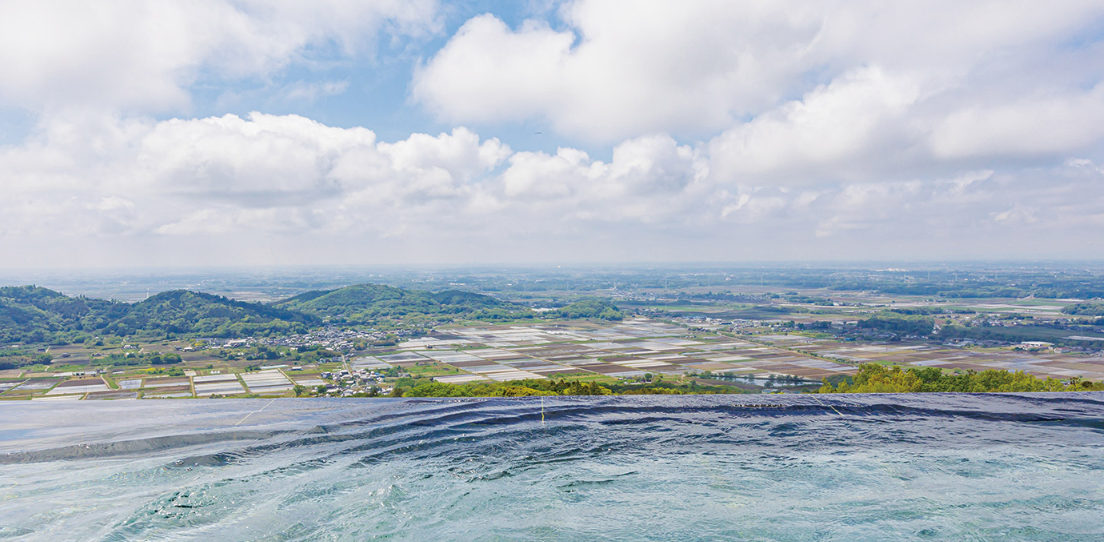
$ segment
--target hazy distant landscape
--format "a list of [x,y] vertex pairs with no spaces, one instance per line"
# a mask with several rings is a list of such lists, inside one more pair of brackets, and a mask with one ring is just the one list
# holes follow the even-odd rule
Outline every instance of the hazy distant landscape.
[[[80,277],[57,277],[56,284],[77,296],[40,286],[0,287],[0,387],[6,400],[301,396],[388,397],[635,393],[739,393],[841,391],[1085,391],[1104,388],[1104,273],[1093,265],[976,264],[877,268],[842,266],[677,267],[397,270],[386,273],[335,272],[328,281],[318,278],[325,270],[210,273],[211,278],[192,283],[196,276],[133,275],[95,279],[150,293],[131,301],[96,299],[97,283]],[[337,279],[376,279],[377,283],[342,285]],[[214,285],[211,292],[164,287]]]

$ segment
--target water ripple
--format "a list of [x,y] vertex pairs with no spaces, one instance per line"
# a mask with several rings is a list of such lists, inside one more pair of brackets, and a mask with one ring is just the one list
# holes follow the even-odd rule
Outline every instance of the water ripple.
[[[1097,481],[1104,466],[1104,394],[803,396],[589,397],[437,400],[286,400],[268,406],[250,401],[191,401],[191,410],[180,410],[180,401],[143,403],[140,419],[115,406],[82,406],[85,424],[71,423],[67,410],[0,405],[0,417],[23,420],[17,434],[0,432],[0,537],[19,539],[187,540],[208,537],[224,540],[580,540],[605,539],[888,540],[1097,540],[1104,529],[1104,490]],[[105,416],[88,415],[99,407]]]

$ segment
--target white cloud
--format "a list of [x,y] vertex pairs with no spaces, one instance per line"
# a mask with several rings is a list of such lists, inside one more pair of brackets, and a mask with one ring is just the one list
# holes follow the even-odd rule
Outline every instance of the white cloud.
[[[937,117],[954,109],[952,104],[939,104],[934,95],[958,93],[957,101],[984,103],[988,97],[1008,101],[1008,93],[1022,94],[1025,86],[1038,88],[1077,85],[1086,75],[1100,77],[1104,66],[1088,52],[1069,45],[1071,35],[1090,30],[1104,13],[1100,2],[1066,2],[1061,5],[939,1],[893,3],[854,1],[746,3],[719,0],[687,3],[638,1],[576,0],[562,8],[563,29],[555,29],[540,21],[529,21],[512,30],[490,13],[470,19],[416,75],[412,95],[445,120],[455,122],[496,122],[534,118],[545,119],[562,133],[590,140],[611,141],[644,133],[708,134],[730,127],[734,122],[769,111],[822,83],[871,67],[909,80],[914,99],[923,98],[931,105],[916,112]],[[1025,65],[1040,71],[1076,60],[1080,67],[1050,72],[1043,80],[1024,72]]]
[[1104,166],[1097,165],[1091,160],[1083,158],[1071,158],[1066,160],[1064,165],[1074,170],[1079,170],[1097,173],[1104,175]]
[[714,174],[723,178],[746,182],[761,182],[768,178],[780,178],[787,182],[820,181],[846,174],[869,174],[870,167],[894,155],[908,152],[911,126],[906,113],[919,97],[919,86],[907,77],[893,77],[873,67],[846,74],[830,84],[814,89],[799,101],[792,101],[726,131],[710,142],[709,148]]
[[1037,222],[1036,213],[1036,209],[1030,206],[1026,206],[1017,204],[1005,211],[991,213],[993,220],[997,222],[1020,222],[1033,223]]
[[1104,83],[1087,92],[1072,91],[1039,99],[1027,99],[993,105],[981,105],[966,107],[950,114],[935,126],[933,137],[934,152],[937,156],[953,158],[968,156],[1013,156],[1030,157],[1038,155],[1066,154],[1079,151],[1099,141],[1104,135]]
[[[276,94],[268,103],[292,108],[359,91],[356,73],[295,74],[293,84],[264,82],[293,64],[311,65],[312,55],[335,54],[340,60],[370,53],[380,31],[410,36],[439,29],[434,2],[269,2],[206,0],[185,3],[128,1],[108,5],[77,3],[53,19],[36,3],[10,3],[0,10],[0,106],[28,107],[37,121],[26,140],[0,149],[0,241],[33,257],[42,246],[94,255],[126,247],[134,260],[187,247],[223,261],[286,262],[287,254],[311,254],[326,262],[554,259],[720,259],[999,255],[1017,242],[1041,244],[1049,255],[1104,248],[1104,235],[1070,235],[1104,225],[1102,167],[1104,146],[1104,41],[1087,34],[1104,16],[1100,2],[1071,2],[1055,6],[998,2],[675,3],[577,0],[561,7],[558,22],[529,21],[511,29],[492,14],[473,17],[437,52],[426,54],[410,86],[412,100],[457,127],[436,135],[380,127],[390,141],[331,110],[321,116],[351,127],[328,126],[302,115],[261,113],[161,120],[147,115],[187,108],[195,82],[212,84],[211,95],[233,96],[220,82],[257,78]],[[563,134],[609,145],[583,148],[562,143],[555,152],[516,150],[494,136],[529,128],[510,123],[531,118]]]
[[508,121],[534,117],[547,118],[558,130],[588,139],[607,140],[649,132],[723,127],[737,116],[770,102],[778,95],[778,80],[789,76],[781,57],[815,37],[818,28],[815,20],[795,21],[796,29],[772,24],[767,28],[751,30],[766,19],[787,18],[781,12],[753,19],[713,3],[703,2],[673,9],[674,4],[639,2],[578,2],[565,11],[571,28],[559,32],[540,22],[530,21],[514,32],[490,13],[470,20],[416,75],[412,95],[448,121]]
[[344,94],[349,86],[349,81],[339,81],[313,82],[298,81],[286,86],[280,93],[282,101],[296,101],[313,102],[323,97]]
[[188,86],[207,72],[230,80],[266,76],[309,53],[306,49],[334,44],[348,55],[372,52],[375,33],[382,29],[401,34],[421,34],[437,29],[435,0],[379,0],[366,2],[331,0],[306,3],[290,1],[172,0],[125,0],[106,2],[12,0],[4,3],[0,15],[0,103],[35,109],[54,109],[91,106],[144,111],[178,110],[191,104]]
[[[246,118],[230,115],[202,119],[154,121],[135,119],[55,119],[25,145],[0,151],[0,170],[9,197],[0,206],[3,216],[0,235],[23,233],[80,235],[103,229],[105,223],[113,233],[191,234],[242,231],[266,233],[309,232],[338,227],[352,228],[378,221],[371,213],[397,208],[404,213],[438,199],[457,198],[473,190],[469,181],[496,168],[511,151],[496,139],[483,140],[463,127],[437,136],[416,134],[396,143],[380,143],[372,131],[362,128],[335,128],[295,115],[278,116],[255,113]],[[74,131],[89,137],[70,137]],[[57,194],[70,196],[59,201]]]
[[691,147],[678,145],[671,137],[656,135],[627,140],[614,148],[610,163],[593,160],[585,153],[576,149],[560,148],[555,156],[539,152],[519,152],[509,158],[510,166],[501,175],[501,196],[529,205],[531,212],[550,212],[585,220],[610,221],[629,220],[647,222],[666,221],[686,208],[687,201],[699,195],[698,185],[708,173],[706,162]]
[[[816,184],[752,175],[729,175],[703,148],[680,144],[665,134],[628,139],[615,147],[610,161],[596,160],[581,150],[563,147],[555,153],[515,152],[495,138],[485,139],[464,127],[436,135],[416,134],[397,142],[380,142],[370,129],[331,127],[300,116],[253,114],[245,118],[234,116],[159,121],[113,117],[51,117],[26,144],[0,150],[0,173],[6,197],[0,201],[0,238],[9,248],[33,240],[87,255],[129,247],[137,259],[147,250],[185,262],[208,262],[204,247],[222,247],[214,253],[232,262],[246,254],[260,262],[286,262],[285,255],[309,253],[345,262],[407,259],[436,261],[568,258],[731,258],[887,257],[914,249],[945,253],[973,245],[994,250],[1008,248],[992,239],[1040,239],[1052,234],[1070,242],[1048,242],[1048,252],[1098,246],[1095,241],[1059,234],[1100,224],[1104,185],[1093,160],[1080,158],[1052,168],[964,170],[949,176],[926,176],[888,181],[875,177]],[[201,255],[172,253],[180,246],[192,246]]]

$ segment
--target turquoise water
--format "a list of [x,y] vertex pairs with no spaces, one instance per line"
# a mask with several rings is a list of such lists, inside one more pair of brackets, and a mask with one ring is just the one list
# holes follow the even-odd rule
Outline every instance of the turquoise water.
[[1104,539],[1104,394],[973,395],[934,394],[901,396],[698,396],[453,400],[211,400],[0,404],[0,536],[18,540],[699,540],[1014,540],[1095,541]]

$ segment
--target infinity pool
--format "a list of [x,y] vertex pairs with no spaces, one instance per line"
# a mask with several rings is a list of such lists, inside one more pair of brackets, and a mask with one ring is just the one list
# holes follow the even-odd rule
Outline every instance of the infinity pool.
[[930,394],[922,395],[574,397],[446,400],[332,399],[121,401],[40,404],[0,402],[0,536],[20,540],[718,540],[1009,540],[1098,541],[1104,539],[1104,393],[1011,395]]

